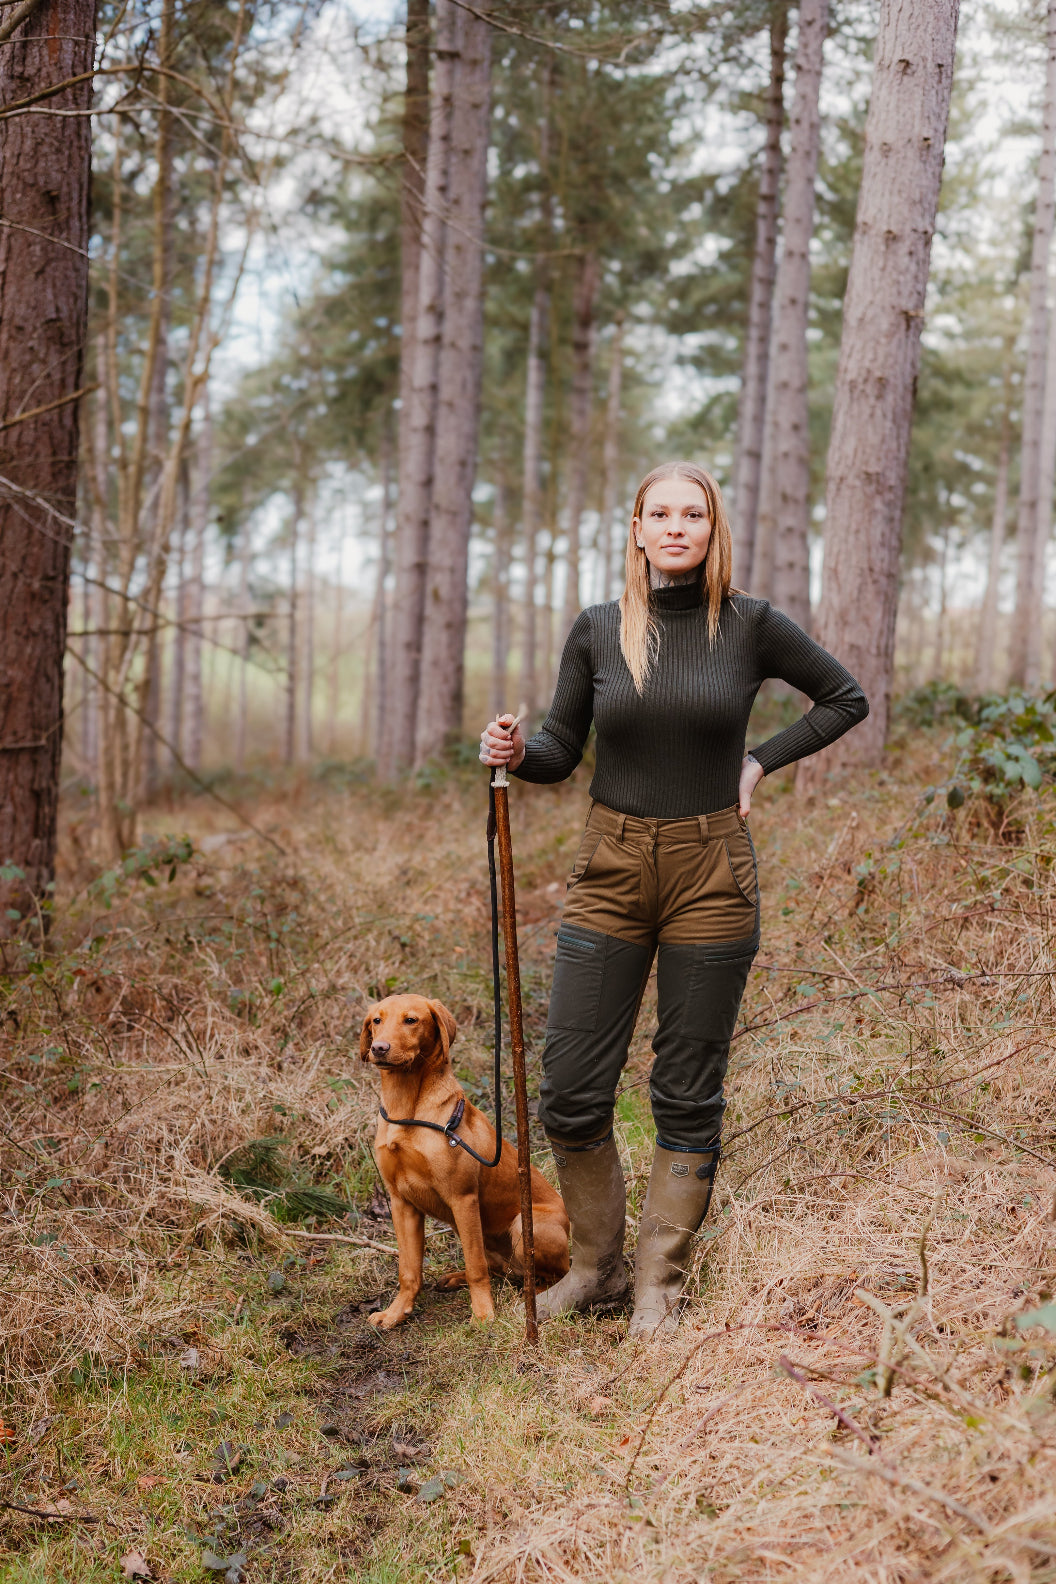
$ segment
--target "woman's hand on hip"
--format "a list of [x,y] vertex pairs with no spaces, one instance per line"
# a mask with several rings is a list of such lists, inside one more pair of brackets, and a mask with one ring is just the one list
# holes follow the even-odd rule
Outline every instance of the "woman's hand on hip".
[[516,770],[525,757],[525,740],[513,714],[504,714],[488,723],[481,735],[479,757],[482,763],[491,766],[504,766],[509,770]]
[[747,818],[750,812],[752,795],[765,773],[761,765],[752,756],[746,756],[742,761],[739,783],[738,809],[742,818]]

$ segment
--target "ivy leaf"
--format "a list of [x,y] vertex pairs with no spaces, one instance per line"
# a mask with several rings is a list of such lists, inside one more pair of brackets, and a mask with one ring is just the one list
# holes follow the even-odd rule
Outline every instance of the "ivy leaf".
[[1026,1311],[1014,1317],[1017,1330],[1023,1330],[1035,1325],[1040,1326],[1052,1335],[1056,1335],[1056,1301],[1050,1301],[1035,1309]]

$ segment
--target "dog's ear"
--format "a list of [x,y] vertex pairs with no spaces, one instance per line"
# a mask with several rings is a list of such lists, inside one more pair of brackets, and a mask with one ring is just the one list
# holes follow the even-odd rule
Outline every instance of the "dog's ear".
[[448,1057],[450,1046],[457,1036],[457,1024],[455,1019],[443,1003],[434,1000],[428,1003],[436,1021],[440,1035],[444,1057]]
[[372,1022],[373,1008],[367,1013],[362,1026],[360,1041],[360,1057],[364,1063],[368,1062],[373,1036],[373,1027]]

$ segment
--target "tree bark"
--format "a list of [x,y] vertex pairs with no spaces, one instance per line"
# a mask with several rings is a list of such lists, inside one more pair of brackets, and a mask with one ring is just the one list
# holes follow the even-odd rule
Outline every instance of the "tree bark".
[[[99,674],[105,643],[104,631],[107,625],[107,596],[104,586],[107,572],[109,423],[106,384],[107,351],[105,334],[101,332],[96,337],[95,366],[99,387],[94,396],[93,419],[89,432],[91,439],[91,548],[87,559],[89,575],[94,575],[95,582],[88,585],[89,597],[86,601],[86,625],[99,631],[85,641],[84,654],[92,673]],[[85,673],[85,689],[84,755],[87,766],[95,766],[99,745],[99,702],[96,684],[90,672]]]
[[185,691],[186,763],[196,771],[201,767],[204,730],[203,654],[204,580],[204,558],[208,524],[212,465],[212,429],[210,412],[206,402],[195,448],[194,463],[194,489],[191,504],[191,563],[186,602],[186,674]]
[[782,164],[781,137],[784,119],[784,81],[788,15],[786,0],[779,0],[770,27],[771,72],[766,104],[766,134],[758,188],[755,236],[738,415],[733,500],[736,514],[735,553],[735,579],[749,589],[752,585],[762,469],[778,224],[778,201]]
[[[491,0],[481,0],[474,12],[459,10],[457,85],[452,126],[449,192],[449,220],[445,262],[443,325],[439,362],[434,471],[428,537],[428,550],[415,747],[415,765],[421,765],[456,737],[461,729],[467,601],[468,548],[472,518],[472,495],[476,466],[483,349],[483,237],[490,116],[491,30],[487,18]],[[439,0],[437,16],[446,7],[450,0]]]
[[623,534],[617,535],[616,507],[620,496],[620,430],[623,360],[624,315],[622,311],[616,314],[609,370],[603,450],[602,483],[602,501],[598,533],[598,548],[601,565],[599,582],[600,600],[604,602],[614,599],[618,577],[618,558]]
[[250,584],[249,575],[251,556],[250,528],[248,522],[241,529],[239,545],[239,609],[241,617],[241,638],[239,663],[238,704],[236,716],[234,761],[236,772],[244,772],[247,731],[249,657],[251,641],[250,616]]
[[309,508],[302,605],[303,653],[303,695],[300,725],[300,741],[298,757],[302,763],[310,762],[314,749],[313,717],[315,670],[315,572],[317,525],[317,503],[314,495]]
[[430,94],[428,140],[417,273],[417,309],[412,325],[405,323],[401,365],[401,391],[404,383],[403,366],[408,365],[406,405],[401,407],[396,538],[396,584],[393,596],[393,663],[380,772],[388,779],[412,763],[419,694],[426,571],[432,498],[447,235],[448,188],[457,55],[462,14],[453,0],[437,0],[435,27],[436,62]]
[[1056,312],[1049,311],[1044,395],[1039,453],[1035,540],[1033,561],[1034,571],[1026,621],[1031,637],[1028,652],[1027,686],[1034,690],[1038,689],[1047,670],[1044,657],[1044,600],[1049,545],[1052,527],[1054,487],[1056,483]]
[[21,413],[55,403],[52,410],[5,428],[0,440],[0,698],[0,915],[0,935],[12,934],[48,900],[53,880],[63,714],[63,658],[66,640],[71,536],[76,509],[79,408],[73,397],[81,386],[86,332],[90,163],[90,102],[95,33],[95,0],[46,0],[0,47],[0,96],[5,104],[42,92],[58,81],[85,77],[47,100],[50,113],[0,120],[0,179],[5,225],[0,228],[0,420],[9,423]]
[[376,692],[374,712],[374,731],[375,753],[380,752],[380,746],[384,739],[389,682],[390,627],[388,601],[388,579],[391,568],[392,550],[391,510],[392,502],[392,448],[390,428],[386,425],[382,441],[382,509],[379,530],[379,560],[376,595],[377,622],[375,642],[376,668]]
[[[407,0],[405,32],[406,70],[402,134],[403,168],[401,192],[401,321],[404,331],[400,370],[400,412],[409,412],[412,399],[413,377],[413,357],[405,355],[412,346],[419,301],[419,269],[423,222],[423,205],[429,137],[429,0]],[[409,439],[409,426],[401,426],[401,446]]]
[[565,587],[561,628],[562,645],[581,608],[581,522],[585,505],[590,456],[590,426],[592,402],[594,336],[594,310],[600,277],[597,255],[587,251],[581,258],[573,297],[572,376],[570,407],[570,431],[571,463],[569,484]]
[[860,680],[870,703],[870,718],[820,756],[804,763],[798,785],[807,790],[819,784],[822,767],[881,762],[891,700],[905,483],[927,280],[941,181],[960,0],[882,0],[852,257],[846,293],[828,465],[824,574],[817,636]]
[[175,619],[172,650],[172,663],[169,687],[167,736],[173,752],[183,757],[187,639],[188,583],[185,575],[187,550],[190,540],[190,492],[187,461],[185,457],[181,462],[178,498],[177,524],[174,528],[173,560],[175,572],[174,607]]
[[1027,325],[1028,345],[1022,397],[1022,432],[1017,524],[1018,547],[1016,596],[1010,655],[1010,679],[1014,684],[1034,688],[1039,684],[1041,647],[1040,607],[1035,596],[1042,578],[1040,524],[1040,469],[1046,374],[1048,307],[1048,274],[1056,204],[1056,0],[1049,0],[1047,11],[1047,66],[1037,193],[1035,205]]
[[944,661],[947,637],[948,597],[948,580],[947,576],[949,552],[950,528],[948,522],[943,529],[938,571],[939,601],[935,630],[934,646],[930,680],[942,681],[944,673]]
[[756,597],[771,600],[774,595],[774,563],[776,528],[776,503],[774,469],[776,442],[776,410],[775,385],[777,362],[775,354],[777,328],[776,319],[772,324],[761,465],[761,472],[750,592]]
[[294,486],[293,507],[290,528],[289,555],[289,583],[287,637],[287,668],[283,752],[284,763],[291,765],[295,762],[297,745],[296,730],[297,719],[298,663],[298,604],[299,542],[301,519],[303,508],[303,488],[299,480]]
[[506,698],[508,683],[508,658],[511,641],[510,620],[509,577],[511,558],[511,531],[508,517],[505,466],[502,462],[496,484],[493,512],[492,644],[491,710],[494,717],[510,707]]
[[537,282],[530,316],[527,355],[523,455],[523,487],[522,532],[525,581],[522,636],[522,696],[528,707],[529,719],[535,719],[539,706],[537,587],[538,555],[538,537],[541,513],[541,467],[545,374],[544,348],[549,306],[548,274],[542,261],[537,261]]
[[986,694],[993,691],[999,587],[1007,524],[1008,488],[1011,453],[1011,364],[1006,369],[1004,406],[1002,416],[1000,445],[995,480],[993,509],[990,532],[987,583],[980,619],[975,677],[975,691]]
[[804,628],[810,625],[809,559],[810,469],[807,338],[810,283],[810,245],[814,221],[814,198],[820,136],[820,94],[824,43],[828,22],[828,0],[800,0],[795,89],[790,121],[790,138],[783,217],[783,249],[777,276],[774,411],[774,539],[773,582],[775,603]]

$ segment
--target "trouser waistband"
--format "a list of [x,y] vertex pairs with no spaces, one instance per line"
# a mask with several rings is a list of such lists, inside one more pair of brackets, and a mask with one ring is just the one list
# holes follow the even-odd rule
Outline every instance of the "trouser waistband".
[[587,828],[624,840],[663,845],[682,845],[725,837],[746,827],[736,805],[707,814],[679,819],[649,819],[622,813],[592,800],[586,822]]

